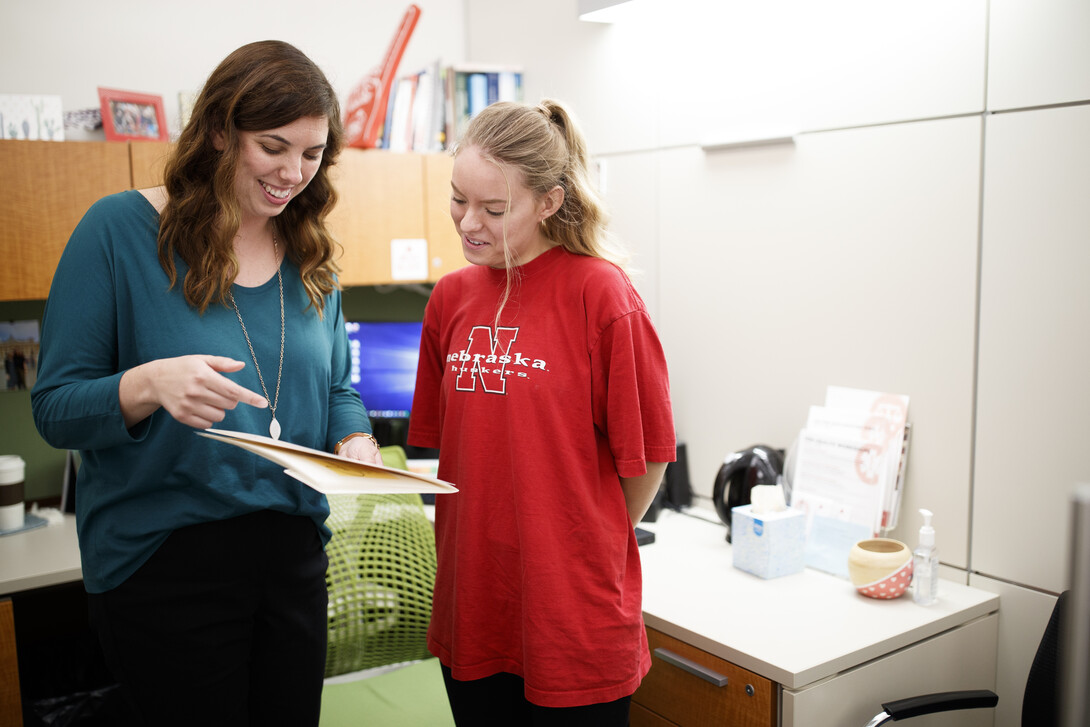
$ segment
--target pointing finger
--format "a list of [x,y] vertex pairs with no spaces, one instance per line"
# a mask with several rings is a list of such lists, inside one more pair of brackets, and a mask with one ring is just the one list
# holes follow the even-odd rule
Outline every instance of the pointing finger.
[[250,390],[243,387],[239,387],[237,401],[259,408],[267,408],[269,404],[265,397]]

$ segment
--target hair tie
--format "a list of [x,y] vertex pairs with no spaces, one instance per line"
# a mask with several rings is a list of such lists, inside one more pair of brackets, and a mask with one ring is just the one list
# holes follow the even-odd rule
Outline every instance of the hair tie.
[[537,107],[538,109],[549,122],[558,126],[562,125],[562,118],[558,111],[542,104]]

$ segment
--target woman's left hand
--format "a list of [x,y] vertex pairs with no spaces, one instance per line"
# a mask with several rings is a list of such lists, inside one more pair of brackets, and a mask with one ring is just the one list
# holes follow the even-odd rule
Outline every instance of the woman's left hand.
[[372,464],[382,465],[383,461],[381,455],[377,446],[370,438],[358,436],[347,440],[341,446],[338,452],[339,455],[349,458]]

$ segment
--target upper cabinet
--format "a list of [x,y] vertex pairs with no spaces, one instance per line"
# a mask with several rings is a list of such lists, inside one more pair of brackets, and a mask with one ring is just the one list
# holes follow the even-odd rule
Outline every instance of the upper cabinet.
[[429,281],[436,281],[443,275],[468,264],[462,250],[461,239],[454,226],[450,212],[451,180],[453,165],[453,157],[444,153],[423,155],[424,165],[425,225],[427,235],[429,260]]
[[[131,188],[141,189],[159,184],[171,146],[164,142],[51,142],[0,140],[0,167],[5,171],[6,189],[0,196],[0,246],[5,260],[0,269],[0,300],[45,300],[54,271],[67,241],[86,210],[101,197]],[[436,281],[442,274],[465,264],[449,214],[449,184],[452,161],[449,155],[400,153],[346,149],[331,173],[340,199],[328,222],[343,250],[340,279],[347,286]],[[412,255],[409,260],[394,258],[398,253]]]
[[343,253],[339,261],[341,268],[340,279],[343,285],[366,285],[381,284],[392,280],[391,241],[395,239],[423,239],[425,234],[422,195],[422,162],[418,157],[389,152],[346,149],[331,170],[332,179],[339,196],[338,203],[329,216],[328,223],[332,232],[343,248]]
[[169,142],[146,141],[128,143],[130,148],[129,154],[131,169],[131,183],[133,189],[144,189],[161,185],[166,161],[173,148],[173,144]]
[[340,200],[329,218],[330,229],[343,247],[340,278],[342,283],[349,286],[420,282],[435,282],[442,274],[466,264],[449,214],[451,156],[444,154],[418,154],[371,150],[345,149],[331,173]]
[[63,142],[2,140],[0,144],[0,169],[4,169],[5,189],[0,196],[0,247],[4,261],[0,268],[0,300],[38,300],[47,298],[53,273],[68,239],[85,212],[98,198],[130,188],[131,182],[128,144],[105,142]]

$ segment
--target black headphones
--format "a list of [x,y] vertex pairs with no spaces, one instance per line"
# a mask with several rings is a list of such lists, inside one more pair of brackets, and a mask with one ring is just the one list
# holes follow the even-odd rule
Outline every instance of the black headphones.
[[774,485],[784,470],[784,453],[767,445],[755,445],[741,451],[733,453],[727,456],[717,475],[713,490],[713,502],[718,516],[727,526],[727,541],[731,543],[731,516],[733,507],[751,504],[750,493],[755,485]]

